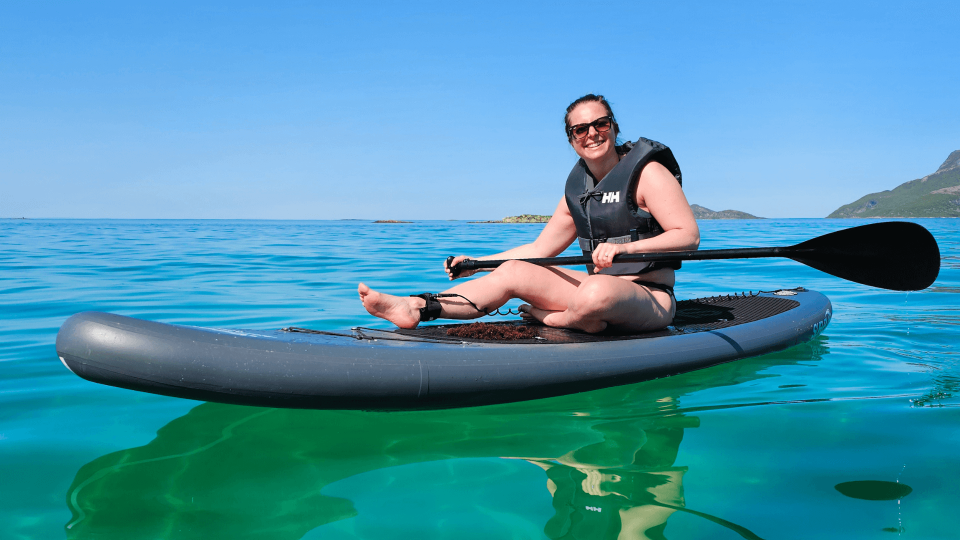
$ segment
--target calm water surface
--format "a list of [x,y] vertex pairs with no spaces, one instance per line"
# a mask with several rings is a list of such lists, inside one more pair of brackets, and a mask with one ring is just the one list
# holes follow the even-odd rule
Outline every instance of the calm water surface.
[[[195,402],[106,387],[83,381],[62,367],[53,348],[58,327],[78,311],[100,310],[178,324],[266,329],[292,325],[333,330],[359,325],[390,328],[364,313],[354,292],[359,281],[396,294],[438,290],[447,286],[440,263],[449,254],[485,255],[534,239],[541,226],[425,222],[397,225],[364,222],[1,220],[0,225],[0,538],[152,539],[163,538],[299,539],[388,538],[712,539],[889,538],[960,538],[960,359],[960,234],[955,220],[918,220],[937,237],[943,256],[941,275],[932,288],[914,293],[889,292],[849,283],[786,260],[687,262],[678,277],[679,298],[800,286],[824,292],[834,302],[834,321],[816,341],[789,350],[656,381],[534,402],[438,412],[398,413],[278,410]],[[702,221],[703,249],[787,245],[863,222],[845,220]]]

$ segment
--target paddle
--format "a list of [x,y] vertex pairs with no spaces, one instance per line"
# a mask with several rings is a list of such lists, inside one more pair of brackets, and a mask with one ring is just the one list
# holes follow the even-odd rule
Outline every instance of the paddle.
[[[940,253],[936,241],[930,232],[920,225],[909,222],[880,222],[834,232],[789,247],[754,248],[626,254],[617,255],[613,262],[639,262],[734,259],[781,257],[788,258],[840,278],[874,287],[903,291],[921,290],[931,285],[938,276],[940,265]],[[543,266],[561,266],[593,263],[589,256],[519,259],[526,262]],[[506,260],[478,260],[466,259],[451,269],[455,278],[464,270],[496,268]]]

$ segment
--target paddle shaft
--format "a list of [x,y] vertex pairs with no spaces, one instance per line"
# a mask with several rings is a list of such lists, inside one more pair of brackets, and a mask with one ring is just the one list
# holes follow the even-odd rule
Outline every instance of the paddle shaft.
[[[749,248],[710,250],[698,250],[633,254],[619,254],[614,257],[613,262],[655,262],[664,261],[738,259],[780,257],[792,258],[793,256],[811,252],[815,250],[792,247],[772,247],[770,248]],[[518,259],[528,263],[544,266],[558,266],[588,264],[593,264],[591,256],[573,256],[570,257],[536,258]],[[458,275],[460,271],[496,268],[508,260],[480,260],[466,259],[454,268],[454,276]]]

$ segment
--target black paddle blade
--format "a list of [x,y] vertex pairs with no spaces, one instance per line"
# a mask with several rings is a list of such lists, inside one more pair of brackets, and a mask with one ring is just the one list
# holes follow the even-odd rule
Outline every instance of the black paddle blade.
[[839,231],[806,241],[786,249],[785,256],[803,264],[844,279],[875,287],[901,291],[924,290],[936,280],[940,267],[940,252],[936,241],[930,232],[919,224],[908,222],[880,222]]

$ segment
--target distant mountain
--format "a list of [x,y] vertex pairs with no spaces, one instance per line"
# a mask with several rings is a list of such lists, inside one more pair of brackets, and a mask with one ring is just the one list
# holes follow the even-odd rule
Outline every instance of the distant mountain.
[[922,178],[904,183],[892,190],[869,194],[854,202],[841,207],[829,215],[829,218],[909,217],[960,217],[960,150],[953,151],[936,172]]
[[693,210],[695,218],[699,220],[706,219],[764,219],[741,211],[733,210],[714,211],[696,204],[690,204],[692,210]]

